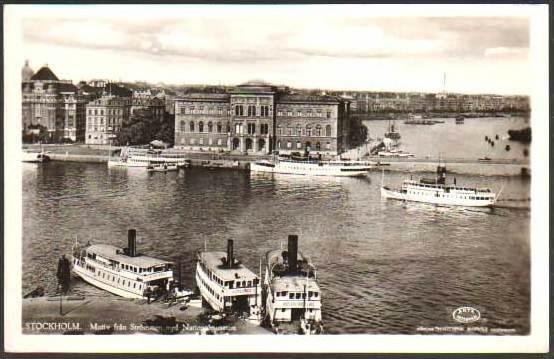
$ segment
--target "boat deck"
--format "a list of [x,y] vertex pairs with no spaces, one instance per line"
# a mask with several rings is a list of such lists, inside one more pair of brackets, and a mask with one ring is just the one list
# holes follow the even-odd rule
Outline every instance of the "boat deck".
[[225,264],[227,257],[226,252],[220,251],[211,251],[209,252],[200,252],[198,256],[201,256],[202,262],[215,274],[223,280],[228,281],[235,280],[239,278],[249,280],[257,279],[257,275],[241,263],[236,264],[231,268],[227,267]]

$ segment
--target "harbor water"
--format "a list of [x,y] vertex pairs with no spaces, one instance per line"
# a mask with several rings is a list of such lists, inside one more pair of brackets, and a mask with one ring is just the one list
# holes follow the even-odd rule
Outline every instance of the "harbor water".
[[[372,172],[367,178],[313,178],[282,175],[257,175],[242,171],[194,168],[172,173],[148,173],[143,169],[107,168],[106,164],[50,162],[40,165],[23,163],[23,294],[41,285],[51,292],[56,288],[55,270],[58,258],[63,254],[69,254],[76,236],[80,242],[107,243],[125,247],[129,228],[137,229],[139,251],[145,254],[182,263],[183,280],[187,286],[194,286],[194,253],[206,245],[209,249],[224,250],[227,239],[235,239],[235,255],[254,271],[259,271],[261,257],[269,250],[286,246],[287,234],[298,234],[300,250],[316,265],[322,290],[323,318],[326,333],[375,333],[418,334],[418,327],[452,326],[460,324],[453,320],[452,313],[456,308],[468,306],[478,309],[482,315],[478,326],[513,329],[517,335],[529,333],[530,288],[529,233],[529,179],[516,176],[509,177],[457,175],[457,183],[490,187],[497,192],[503,186],[504,205],[494,209],[450,208],[382,200],[379,191],[382,178],[390,185],[398,185],[408,174]],[[111,300],[112,295],[74,278],[71,292]]]

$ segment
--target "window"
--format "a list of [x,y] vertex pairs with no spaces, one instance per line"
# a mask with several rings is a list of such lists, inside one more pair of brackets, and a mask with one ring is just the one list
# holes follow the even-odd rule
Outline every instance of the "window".
[[278,135],[282,135],[282,127],[279,125],[277,128],[277,133]]
[[268,117],[269,115],[269,106],[265,105],[266,106],[261,106],[261,114],[259,114],[263,117]]
[[292,148],[292,144],[289,140],[287,143],[287,147],[288,149]]
[[325,131],[325,136],[330,137],[331,135],[331,126],[329,125],[327,125]]
[[289,293],[289,299],[294,299],[294,293]]
[[293,134],[293,129],[292,127],[288,127],[287,130],[287,134],[288,136],[292,136]]
[[321,150],[321,146],[320,142],[316,142],[316,149],[317,151]]
[[217,131],[217,133],[221,133],[222,131],[222,127],[221,123],[217,123],[216,127]]
[[296,131],[296,135],[299,136],[303,135],[302,134],[302,129],[300,124],[298,125],[297,126]]
[[253,105],[249,105],[248,108],[248,116],[256,116],[256,107]]
[[247,126],[247,130],[248,134],[255,134],[255,124],[253,123],[249,123]]
[[321,136],[321,126],[319,125],[317,125],[315,131],[315,136],[319,136],[317,137]]
[[210,134],[213,130],[213,125],[211,121],[209,122],[208,123],[208,131]]
[[297,143],[297,149],[301,149],[302,148],[302,144],[299,140]]
[[180,130],[181,132],[185,132],[186,130],[186,125],[185,121],[181,121],[180,124]]
[[331,149],[331,144],[332,143],[328,142],[326,144],[326,149],[329,150]]
[[241,105],[236,105],[235,108],[235,116],[243,116],[244,114],[243,106]]
[[312,130],[310,125],[307,125],[306,128],[306,136],[312,136]]
[[194,132],[195,130],[195,126],[193,121],[191,121],[189,125],[190,129],[190,132]]

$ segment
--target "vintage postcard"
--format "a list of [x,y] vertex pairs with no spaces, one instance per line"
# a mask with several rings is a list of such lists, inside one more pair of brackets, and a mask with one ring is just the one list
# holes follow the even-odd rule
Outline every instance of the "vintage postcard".
[[548,7],[544,5],[8,5],[4,7],[5,81],[4,145],[5,163],[5,343],[9,352],[540,352],[548,351],[548,137]]

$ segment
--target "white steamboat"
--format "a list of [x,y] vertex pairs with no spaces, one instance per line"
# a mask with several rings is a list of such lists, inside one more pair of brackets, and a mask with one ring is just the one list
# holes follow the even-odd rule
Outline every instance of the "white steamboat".
[[45,162],[50,160],[50,158],[45,152],[41,150],[40,152],[27,151],[23,151],[22,154],[22,162],[39,163]]
[[128,231],[128,247],[123,249],[107,244],[97,244],[89,245],[83,248],[74,247],[72,259],[72,269],[74,273],[85,281],[97,287],[123,297],[141,299],[150,297],[154,298],[168,292],[173,278],[172,263],[167,261],[142,255],[136,252],[136,232],[133,228]]
[[257,172],[261,172],[287,174],[299,175],[316,176],[354,177],[366,176],[372,167],[368,162],[360,161],[333,160],[329,161],[309,159],[295,160],[297,159],[277,159],[272,161],[268,160],[263,160],[255,161],[250,163],[250,171]]
[[217,312],[230,312],[243,314],[250,320],[259,322],[261,317],[261,286],[259,277],[240,262],[234,258],[233,249],[233,240],[228,240],[227,253],[220,251],[199,251],[197,256],[196,277],[195,275],[196,284],[203,299],[209,304],[211,308]]
[[298,251],[298,237],[294,235],[288,235],[288,251],[276,250],[269,251],[266,255],[266,268],[264,280],[265,304],[265,311],[266,319],[274,330],[278,333],[290,333],[317,334],[322,333],[323,329],[321,311],[321,292],[317,280],[317,273],[314,265]]
[[146,168],[152,165],[163,166],[165,165],[170,166],[177,166],[182,167],[186,166],[188,162],[183,154],[177,153],[172,153],[168,151],[156,150],[141,148],[123,147],[118,158],[109,158],[108,163],[108,167],[142,167]]
[[428,203],[437,205],[454,206],[481,207],[493,207],[498,197],[489,188],[477,188],[457,186],[455,179],[453,185],[446,185],[446,167],[439,165],[437,168],[437,175],[436,179],[405,180],[400,189],[393,189],[387,186],[381,186],[381,197],[406,201],[412,201]]

